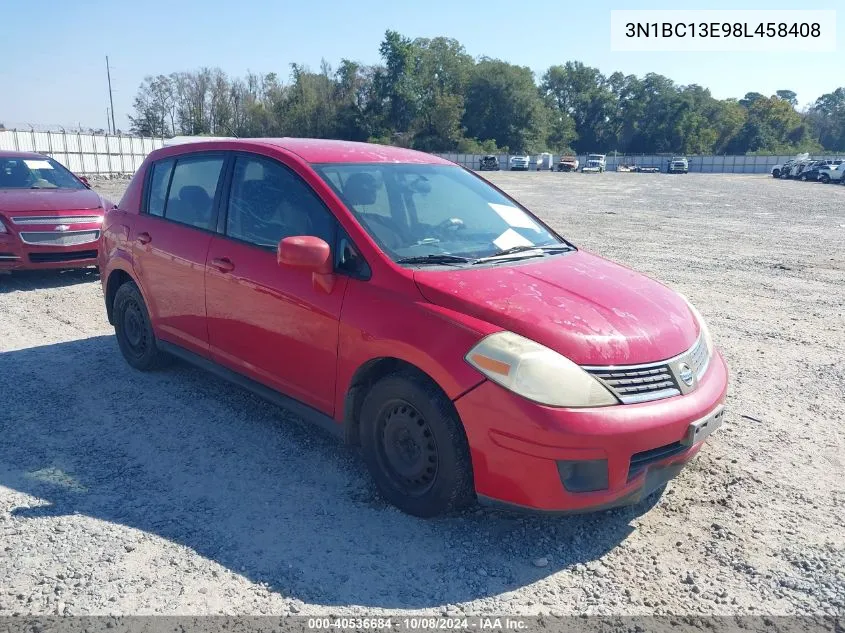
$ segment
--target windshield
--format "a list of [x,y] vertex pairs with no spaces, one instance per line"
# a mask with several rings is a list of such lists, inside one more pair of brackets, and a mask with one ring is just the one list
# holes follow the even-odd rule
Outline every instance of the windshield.
[[567,245],[563,241],[540,224],[529,214],[483,180],[456,166],[442,165],[370,163],[366,164],[327,164],[314,166],[318,173],[334,190],[384,252],[395,261],[432,256],[453,256],[474,259],[496,255],[516,247]]
[[605,157],[602,155],[593,154],[588,156],[588,160],[591,160],[600,161]]
[[0,189],[85,189],[84,185],[78,180],[65,168],[57,162],[47,157],[39,158],[6,158],[0,157]]

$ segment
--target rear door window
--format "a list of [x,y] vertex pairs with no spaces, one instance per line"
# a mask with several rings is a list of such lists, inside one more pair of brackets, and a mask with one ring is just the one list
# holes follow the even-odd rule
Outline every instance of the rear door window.
[[164,213],[166,219],[208,230],[213,229],[214,209],[214,202],[224,162],[224,156],[219,155],[211,156],[191,156],[178,159],[173,170]]

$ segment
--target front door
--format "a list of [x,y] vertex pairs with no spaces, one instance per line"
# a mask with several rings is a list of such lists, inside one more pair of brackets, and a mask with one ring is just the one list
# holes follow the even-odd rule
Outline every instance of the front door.
[[208,252],[206,274],[206,302],[210,348],[214,360],[330,415],[333,411],[340,311],[348,277],[339,275],[330,293],[314,285],[311,273],[277,265],[277,243],[286,236],[315,235],[333,244],[337,222],[306,182],[277,160],[250,154],[238,154],[234,163],[229,197],[225,206],[225,233],[213,238]]

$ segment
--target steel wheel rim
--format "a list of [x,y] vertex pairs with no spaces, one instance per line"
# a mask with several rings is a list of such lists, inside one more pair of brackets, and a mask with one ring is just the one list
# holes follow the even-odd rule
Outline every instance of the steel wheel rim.
[[439,467],[439,456],[433,432],[422,414],[409,403],[401,400],[394,400],[384,406],[379,416],[377,428],[378,455],[383,471],[387,473],[395,487],[410,496],[421,496],[430,490],[435,483]]
[[147,347],[148,339],[143,317],[140,308],[136,302],[131,301],[126,304],[123,314],[122,322],[124,338],[128,348],[132,355],[138,357],[143,356]]

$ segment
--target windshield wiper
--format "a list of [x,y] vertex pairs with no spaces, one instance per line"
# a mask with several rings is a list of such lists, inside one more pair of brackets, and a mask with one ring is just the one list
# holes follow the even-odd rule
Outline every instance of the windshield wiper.
[[396,263],[403,264],[429,264],[434,265],[440,264],[467,263],[473,261],[468,258],[459,256],[444,254],[428,254],[430,255],[409,257],[396,260]]
[[[526,256],[540,256],[544,253],[549,252],[573,250],[567,244],[559,244],[540,246],[532,246],[522,245],[511,247],[493,255],[477,259],[472,263],[477,264],[496,260],[501,258],[506,259],[510,255],[522,253],[526,253]],[[527,254],[532,251],[540,251],[540,254],[532,255]]]

